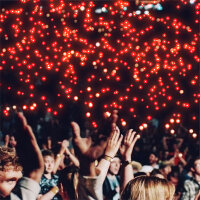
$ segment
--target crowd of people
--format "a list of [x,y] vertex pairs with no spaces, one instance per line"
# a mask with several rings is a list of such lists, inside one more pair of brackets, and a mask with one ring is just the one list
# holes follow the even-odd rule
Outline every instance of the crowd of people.
[[[153,134],[149,137],[138,133],[132,129],[127,130],[123,135],[117,125],[118,117],[118,111],[113,111],[110,122],[109,135],[103,134],[90,134],[86,132],[83,137],[79,124],[75,122],[71,122],[72,134],[68,134],[68,137],[56,140],[47,131],[45,141],[38,136],[38,132],[44,127],[31,128],[22,112],[16,113],[15,120],[15,126],[12,133],[3,135],[0,148],[0,199],[5,200],[51,200],[123,200],[196,200],[200,199],[200,158],[197,152],[195,154],[187,144],[185,137],[170,137],[164,134],[159,140],[159,146],[155,138],[151,138]],[[59,133],[54,131],[55,135]]]

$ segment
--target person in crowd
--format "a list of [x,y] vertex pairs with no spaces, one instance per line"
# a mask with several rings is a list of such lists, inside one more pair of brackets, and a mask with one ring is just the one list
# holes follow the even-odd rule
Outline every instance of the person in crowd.
[[17,142],[14,136],[15,135],[10,135],[9,145],[11,148],[15,148],[17,144]]
[[[16,138],[17,142],[16,151],[12,148],[6,147],[0,147],[0,199],[2,200],[6,199],[7,200],[32,200],[36,199],[39,193],[40,189],[39,183],[44,169],[44,165],[42,155],[38,145],[35,137],[31,128],[27,123],[26,119],[22,113],[18,113],[16,118],[17,122],[16,131],[17,133]],[[22,175],[22,167],[23,169],[23,178]]]
[[159,170],[160,168],[160,171],[165,178],[166,180],[168,175],[172,170],[171,163],[170,163],[167,161],[162,161],[164,162],[160,163]]
[[8,147],[10,139],[10,135],[8,134],[7,133],[4,137],[4,146],[7,147]]
[[[180,152],[181,146],[182,148],[183,140],[182,138],[176,138],[170,139],[167,137],[163,137],[163,141],[162,139],[164,150],[165,148],[165,151],[169,152],[168,155],[172,157],[171,158],[170,160],[171,160],[173,165],[176,166],[180,163],[181,163],[185,166],[187,165],[187,161],[185,159],[185,152]],[[169,147],[170,145],[167,144],[167,140],[169,140],[171,145],[171,147],[170,149]],[[171,152],[170,150],[171,149]]]
[[69,142],[68,140],[64,140],[61,142],[59,142],[60,146],[60,148],[56,156],[54,169],[53,171],[54,175],[59,169],[59,171],[63,169],[68,166],[67,165],[66,163],[68,160],[68,165],[73,165],[77,167],[81,166],[80,165],[78,158],[74,155],[74,151],[71,152],[69,148]]
[[[74,122],[71,123],[74,135],[73,141],[74,141],[75,152],[80,162],[80,168],[78,181],[77,190],[78,199],[83,199],[88,200],[86,199],[94,200],[92,199],[103,200],[102,186],[106,176],[108,169],[110,165],[110,158],[113,158],[116,154],[121,144],[123,136],[121,135],[119,131],[115,130],[112,131],[110,136],[107,142],[101,141],[97,144],[93,144],[91,137],[83,138],[80,135],[80,128],[78,124]],[[97,168],[95,165],[95,161],[103,155],[104,154],[103,158],[99,162]],[[67,193],[67,188],[64,188],[65,193]]]
[[56,200],[61,200],[61,196],[59,195],[58,180],[59,177],[57,175],[53,174],[53,172],[55,164],[55,159],[54,154],[52,151],[48,150],[43,150],[42,153],[44,161],[45,168],[44,170],[44,174],[43,174],[41,179],[40,184],[41,189],[40,194],[37,199],[40,200],[45,200],[49,199]]
[[184,182],[183,191],[180,199],[183,200],[196,200],[194,199],[198,197],[196,197],[200,191],[200,158],[198,157],[193,160],[191,170],[192,177]]
[[149,155],[149,165],[152,166],[153,169],[159,169],[158,158],[157,154],[155,152],[151,152]]
[[121,163],[121,162],[120,158],[115,156],[112,160],[110,164],[110,166],[105,180],[103,186],[103,191],[104,199],[113,200],[119,200],[120,198],[120,179],[119,174],[118,174],[120,169]]
[[166,178],[164,177],[159,169],[153,169],[151,173],[150,172],[150,176],[155,176],[159,178],[164,178],[162,179]]
[[[115,200],[121,199],[120,198],[120,178],[118,175],[120,168],[121,164],[122,164],[122,168],[126,167],[126,165],[129,165],[128,168],[130,167],[133,171],[132,164],[132,158],[131,158],[133,147],[131,145],[131,153],[129,152],[127,152],[127,150],[130,146],[131,143],[128,143],[130,139],[135,145],[135,142],[140,138],[136,136],[136,132],[135,132],[131,129],[130,129],[125,136],[124,140],[120,148],[120,152],[122,156],[122,163],[120,157],[114,157],[110,164],[110,166],[105,180],[103,186],[103,191],[104,199]],[[133,177],[133,174],[131,174],[131,177]]]
[[169,181],[173,184],[174,184],[176,191],[175,189],[175,193],[174,197],[175,196],[174,200],[179,199],[180,197],[180,193],[181,195],[180,190],[180,180],[181,180],[180,176],[180,172],[178,167],[177,166],[173,166],[172,169],[172,170],[168,175],[168,177],[167,177]]
[[149,174],[155,169],[159,169],[158,161],[158,157],[156,153],[152,152],[149,154],[148,161],[149,161],[148,165],[143,165],[140,171],[141,172],[143,172],[147,174],[147,175],[151,175]]
[[[80,128],[77,123],[73,122],[71,124],[73,129],[74,137],[73,142],[74,140],[74,145],[76,154],[79,159],[80,163],[80,172],[78,178],[78,182],[76,190],[75,189],[77,195],[77,199],[83,199],[88,200],[86,199],[94,200],[92,199],[103,200],[102,191],[102,187],[109,168],[112,161],[120,147],[122,142],[123,137],[120,133],[119,129],[117,128],[115,123],[112,124],[112,129],[111,133],[106,142],[98,141],[98,144],[93,144],[91,137],[83,138],[80,135]],[[129,169],[132,169],[131,160],[131,156],[135,143],[139,137],[135,137],[136,133],[130,130],[125,136],[122,147],[121,154],[123,160],[122,164],[123,170],[129,176],[125,176],[122,174],[123,181],[121,187],[121,192],[128,181],[133,177],[133,173],[128,174]],[[62,193],[65,194],[62,199],[67,199],[69,195],[67,188],[63,187]],[[99,162],[97,166],[95,166],[95,160],[100,157],[102,157]]]
[[168,200],[173,200],[175,189],[174,185],[166,180],[167,179],[163,179],[153,176],[139,176],[129,182],[126,187],[122,193],[121,198],[121,200]]
[[[19,162],[15,151],[13,148],[5,147],[0,147],[0,161],[1,159],[0,166],[0,199],[1,199],[10,195],[11,192],[14,188],[17,182],[22,176],[22,167]],[[11,198],[13,198],[13,194],[11,194]]]
[[133,129],[129,129],[126,134],[124,138],[123,142],[120,148],[120,152],[122,160],[121,173],[121,180],[122,178],[121,185],[121,191],[123,191],[128,182],[134,178],[134,176],[133,169],[131,163],[133,150],[135,146],[135,143],[140,139],[140,135],[137,134]]
[[63,200],[78,200],[78,194],[77,187],[78,189],[79,172],[79,168],[73,165],[71,166],[65,167],[64,169],[60,171],[59,176],[59,182],[60,188],[59,192]]

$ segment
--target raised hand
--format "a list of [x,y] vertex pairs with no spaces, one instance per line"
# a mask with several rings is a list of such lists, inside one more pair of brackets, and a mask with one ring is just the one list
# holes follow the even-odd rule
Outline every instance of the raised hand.
[[10,139],[10,136],[7,134],[6,133],[4,140],[4,146],[7,147],[8,147]]
[[92,141],[91,137],[86,138],[82,138],[80,135],[80,129],[79,125],[75,122],[71,122],[72,127],[74,135],[74,139],[73,139],[75,146],[75,150],[78,155],[77,155],[79,158],[80,159],[84,157],[88,157],[86,158],[91,160],[89,161],[93,161],[97,159],[102,155],[104,151],[106,146],[106,142],[102,142],[99,144],[93,144]]
[[116,123],[118,119],[118,111],[117,110],[113,110],[111,117],[112,119],[112,124],[116,124]]
[[[105,151],[105,156],[108,156],[110,158],[114,158],[116,154],[119,149],[120,146],[123,139],[123,135],[120,135],[120,131],[118,127],[117,127],[115,123],[113,123],[112,126],[112,130],[109,137],[108,137],[107,141],[107,145]],[[103,184],[104,181],[108,171],[110,165],[110,161],[106,160],[105,157],[103,157],[98,164],[97,168],[101,171],[101,178],[99,184]]]
[[120,148],[120,152],[122,156],[122,157],[124,160],[128,160],[131,161],[131,157],[133,150],[134,147],[136,142],[140,137],[141,136],[137,135],[135,131],[132,130],[134,129],[129,129],[124,138],[123,144]]
[[118,127],[117,127],[115,123],[113,123],[112,126],[112,131],[107,141],[107,147],[106,145],[105,155],[106,155],[113,158],[116,154],[119,149],[120,146],[123,138],[123,135],[120,135],[120,131]]
[[80,134],[80,129],[79,125],[75,122],[71,122],[72,130],[73,128],[74,137],[73,139],[76,147],[78,147],[78,149],[79,153],[84,155],[85,154],[87,153],[90,148],[92,144],[92,142],[91,137],[86,138],[82,138]]
[[22,163],[24,171],[24,175],[38,182],[40,182],[41,177],[44,170],[44,164],[42,155],[34,134],[31,127],[29,126],[25,117],[24,117],[23,113],[19,112],[17,115],[18,124],[17,131],[18,132],[16,136],[17,140],[17,153]]
[[134,178],[133,173],[133,169],[131,165],[130,166],[132,152],[136,142],[140,137],[141,136],[137,135],[135,131],[132,130],[134,129],[129,129],[124,138],[123,144],[120,149],[120,152],[122,156],[123,162],[122,169],[123,167],[122,174],[122,178],[121,191],[123,191],[123,190],[129,181]]

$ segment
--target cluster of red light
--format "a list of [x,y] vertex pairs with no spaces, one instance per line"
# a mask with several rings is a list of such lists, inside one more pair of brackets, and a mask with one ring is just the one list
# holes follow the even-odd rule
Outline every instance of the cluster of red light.
[[[192,107],[198,106],[200,94],[198,90],[199,77],[195,68],[200,61],[198,50],[199,34],[198,29],[200,4],[196,2],[191,6],[188,0],[177,1],[175,7],[177,11],[177,17],[160,12],[159,16],[153,12],[139,15],[132,8],[131,1],[111,1],[102,5],[108,13],[100,15],[95,14],[96,7],[95,2],[52,0],[48,1],[32,0],[21,0],[17,9],[9,8],[2,8],[0,15],[0,35],[2,39],[2,48],[0,54],[1,59],[0,68],[2,74],[13,73],[18,84],[2,81],[1,88],[7,88],[9,94],[20,99],[20,107],[25,110],[34,110],[41,106],[45,107],[47,111],[57,115],[64,106],[67,98],[70,101],[77,101],[85,107],[87,118],[91,119],[93,127],[97,127],[94,116],[96,104],[100,102],[106,117],[112,109],[117,109],[127,113],[127,117],[140,118],[144,121],[152,119],[154,113],[165,110],[174,105],[174,115],[181,110],[185,114]],[[185,6],[191,7],[192,13],[194,10],[194,18],[191,25],[178,16],[178,12]],[[40,87],[49,83],[52,76],[59,78],[54,83],[57,93],[53,94],[50,87],[48,92],[42,93]],[[50,103],[51,95],[57,96],[57,104]],[[184,81],[188,84],[191,91],[189,95],[185,95],[186,88]],[[121,118],[122,127],[127,125],[126,119]],[[157,27],[163,27],[158,33],[153,32]],[[4,106],[3,113],[8,116],[8,112]],[[144,110],[144,116],[140,116],[140,109]],[[192,120],[196,120],[196,113],[192,116]],[[186,41],[181,39],[185,35]],[[28,98],[30,103],[25,103]],[[125,77],[121,74],[127,73]]]

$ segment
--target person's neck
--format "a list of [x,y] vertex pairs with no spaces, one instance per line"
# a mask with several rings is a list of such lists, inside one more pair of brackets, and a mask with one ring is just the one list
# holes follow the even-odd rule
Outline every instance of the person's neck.
[[51,173],[47,173],[43,175],[48,179],[51,179],[52,176]]
[[156,167],[157,165],[156,161],[155,163],[152,163],[151,165],[152,167]]
[[109,173],[106,175],[110,178],[115,178],[115,175],[110,173]]

